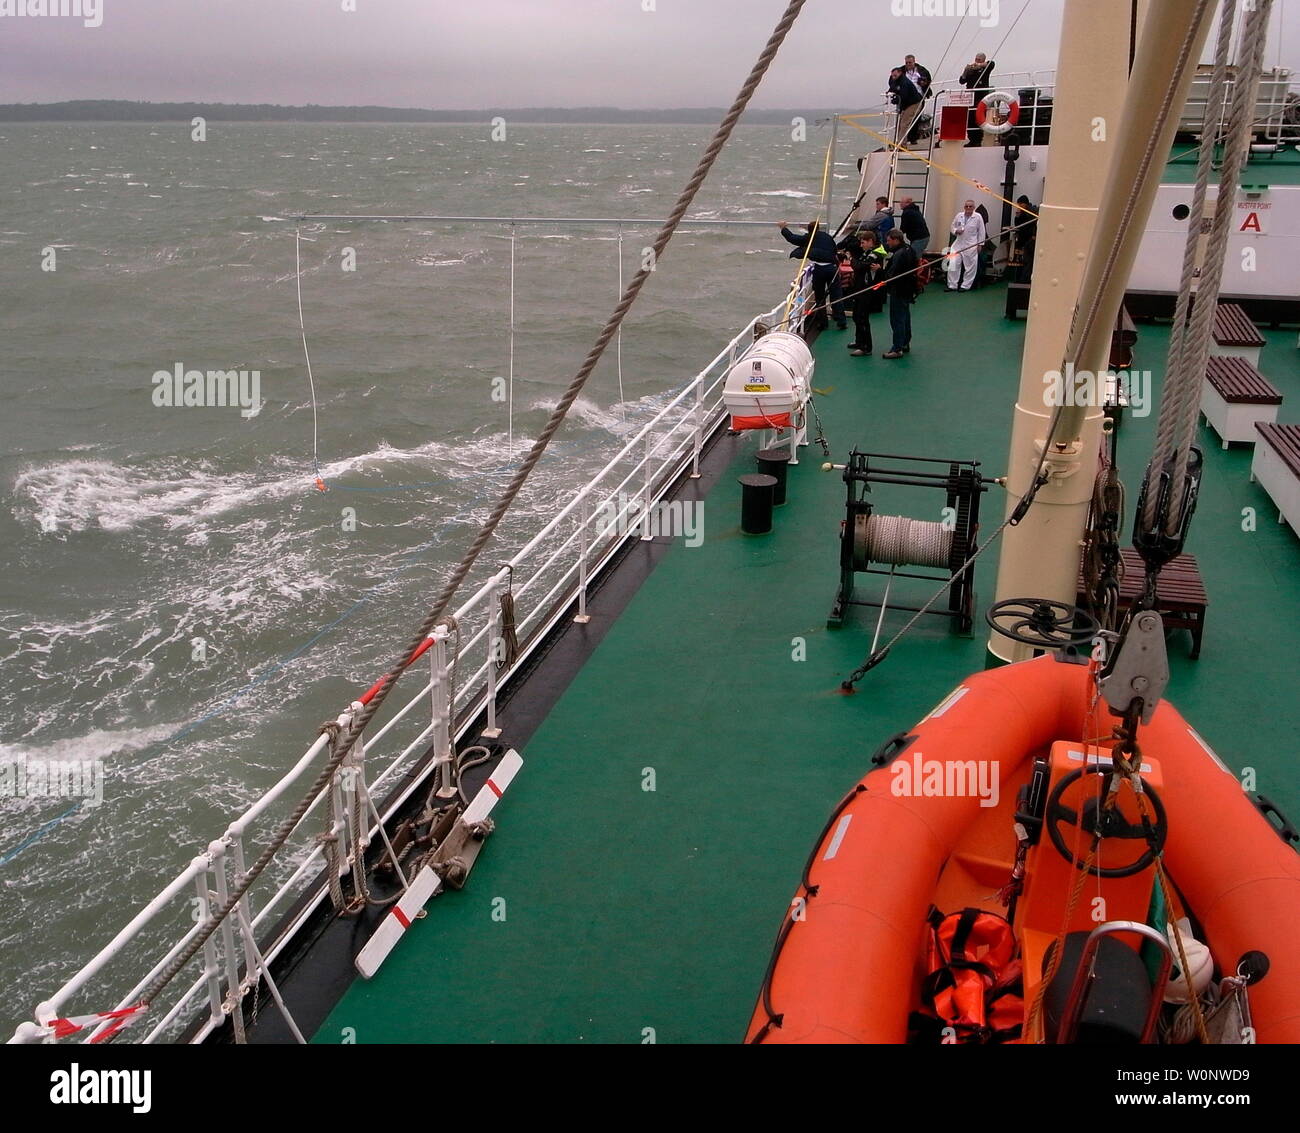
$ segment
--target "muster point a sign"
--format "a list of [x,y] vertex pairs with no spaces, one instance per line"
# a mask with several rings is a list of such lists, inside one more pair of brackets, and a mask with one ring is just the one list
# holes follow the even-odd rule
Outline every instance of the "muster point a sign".
[[1237,201],[1238,232],[1250,232],[1262,234],[1267,231],[1266,227],[1272,203],[1257,200]]

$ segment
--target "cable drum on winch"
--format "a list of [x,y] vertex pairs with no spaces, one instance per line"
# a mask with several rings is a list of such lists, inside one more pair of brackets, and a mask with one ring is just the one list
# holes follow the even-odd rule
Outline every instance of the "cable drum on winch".
[[952,551],[953,531],[940,522],[919,520],[901,516],[874,513],[855,517],[854,566],[855,570],[866,570],[870,562],[938,568],[947,568]]

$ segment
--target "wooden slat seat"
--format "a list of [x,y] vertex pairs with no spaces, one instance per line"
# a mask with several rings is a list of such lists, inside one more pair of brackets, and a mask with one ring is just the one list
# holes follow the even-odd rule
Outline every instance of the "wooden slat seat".
[[1251,481],[1258,481],[1279,509],[1279,521],[1289,523],[1294,530],[1300,531],[1300,424],[1281,424],[1258,422],[1256,426],[1258,437],[1251,468]]
[[1255,423],[1275,421],[1283,396],[1258,370],[1249,359],[1239,355],[1227,354],[1209,357],[1201,390],[1200,411],[1219,434],[1223,448],[1227,448],[1230,442],[1254,442],[1256,438]]
[[1265,341],[1253,322],[1240,305],[1233,303],[1221,303],[1216,306],[1213,328],[1213,337],[1216,344],[1223,346],[1256,348],[1265,346]]
[[1278,454],[1293,474],[1300,478],[1300,424],[1281,424],[1259,423],[1256,427],[1258,433]]
[[[1166,629],[1188,629],[1192,642],[1191,658],[1196,659],[1200,655],[1208,597],[1195,555],[1184,553],[1171,560],[1160,572],[1157,587],[1157,611],[1162,615]],[[1120,609],[1127,609],[1144,590],[1145,578],[1145,565],[1139,554],[1131,548],[1121,548],[1121,558],[1124,569],[1120,587]],[[1079,578],[1077,603],[1082,606],[1086,602],[1081,568]]]
[[1283,395],[1249,362],[1238,356],[1221,356],[1208,358],[1206,378],[1225,401],[1231,404],[1244,403],[1271,405],[1281,405]]

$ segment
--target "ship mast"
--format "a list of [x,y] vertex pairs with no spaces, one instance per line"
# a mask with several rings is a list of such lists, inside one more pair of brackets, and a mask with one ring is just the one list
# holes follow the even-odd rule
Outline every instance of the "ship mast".
[[[1075,604],[1081,549],[1099,461],[1102,409],[1097,372],[1105,367],[1110,338],[1131,269],[1213,13],[1213,0],[1144,0],[1145,18],[1129,74],[1131,0],[1066,0],[1050,144],[1050,174],[1039,213],[1038,248],[1031,287],[1028,324],[1008,462],[1008,515],[1031,489],[1039,470],[1047,477],[1020,523],[1006,529],[1001,544],[996,599],[1034,596]],[[1004,662],[1026,659],[1033,650],[993,633],[987,648]],[[1079,376],[1073,381],[1050,381],[1068,359]],[[1067,395],[1059,416],[1048,392],[1064,387]],[[1115,235],[1128,212],[1128,238],[1116,244]],[[1056,425],[1046,458],[1042,450],[1055,415]],[[1174,110],[1160,121],[1161,107],[1172,97]]]

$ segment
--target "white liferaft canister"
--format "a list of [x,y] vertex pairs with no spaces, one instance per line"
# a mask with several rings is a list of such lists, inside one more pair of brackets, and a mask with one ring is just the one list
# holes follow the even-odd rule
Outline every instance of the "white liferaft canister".
[[731,417],[731,426],[734,430],[793,428],[807,400],[815,364],[811,351],[800,336],[787,332],[770,332],[760,339],[731,367],[724,385],[723,398]]

